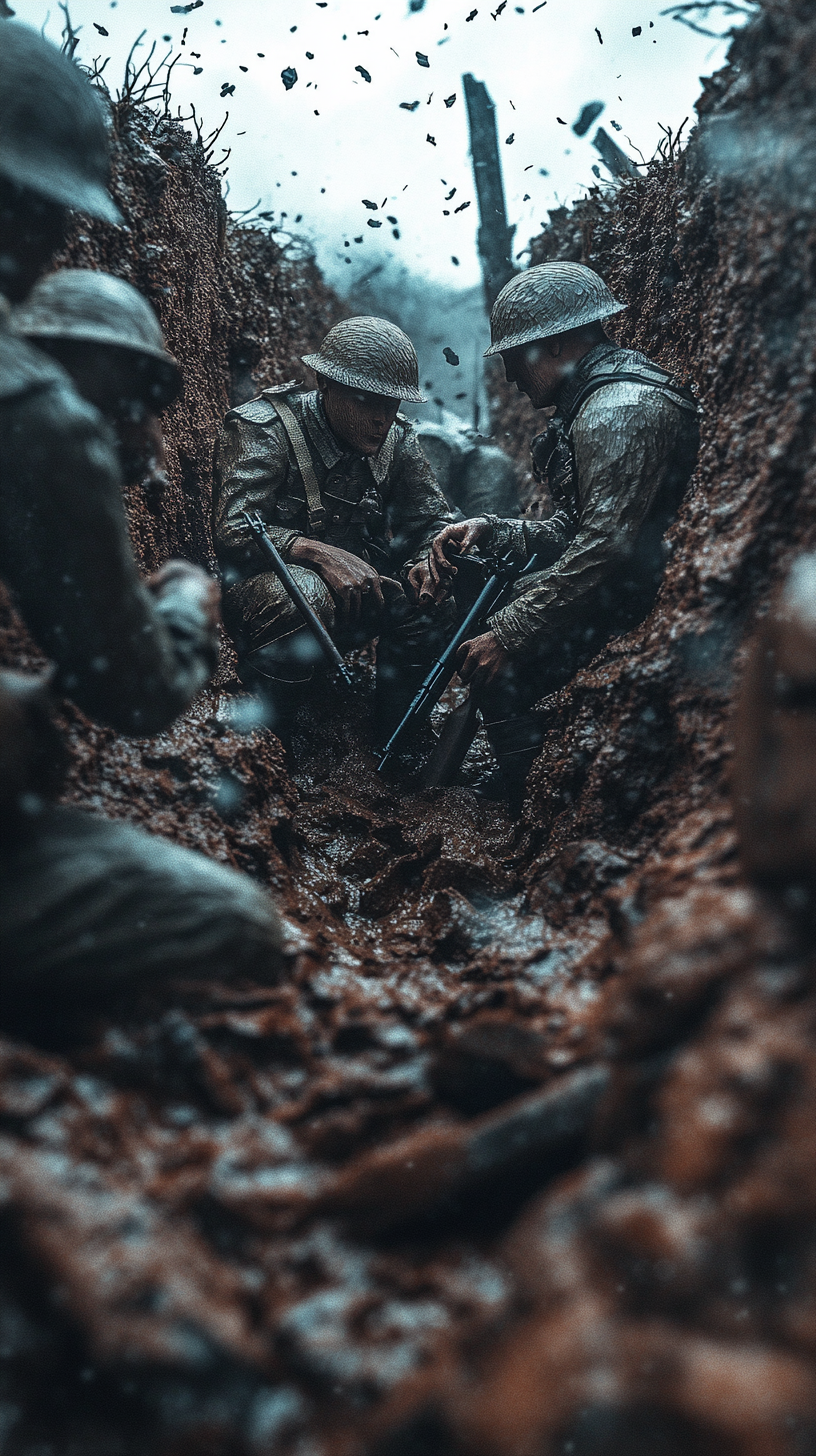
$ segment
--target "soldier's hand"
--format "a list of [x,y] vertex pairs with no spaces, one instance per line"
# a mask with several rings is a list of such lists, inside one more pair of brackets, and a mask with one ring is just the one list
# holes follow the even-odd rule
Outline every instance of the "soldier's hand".
[[429,559],[425,561],[415,564],[407,574],[406,579],[413,599],[421,607],[426,608],[432,606],[437,600],[443,600],[447,593],[441,591],[430,570]]
[[436,599],[441,599],[449,593],[457,569],[446,553],[452,550],[461,555],[474,546],[489,533],[491,526],[486,517],[477,517],[445,527],[435,538],[432,544],[428,562]]
[[311,566],[323,580],[348,623],[355,625],[359,620],[364,602],[373,606],[377,612],[383,611],[384,601],[380,576],[371,565],[353,554],[342,549],[308,537],[299,537],[290,548],[289,557],[291,562]]
[[193,611],[197,610],[201,612],[211,630],[216,631],[220,622],[220,608],[221,594],[218,582],[200,567],[186,561],[173,559],[167,562],[145,580],[145,586],[157,597],[176,594],[186,599]]
[[456,664],[461,681],[477,689],[487,687],[510,663],[510,655],[493,632],[488,631],[462,644],[457,655]]

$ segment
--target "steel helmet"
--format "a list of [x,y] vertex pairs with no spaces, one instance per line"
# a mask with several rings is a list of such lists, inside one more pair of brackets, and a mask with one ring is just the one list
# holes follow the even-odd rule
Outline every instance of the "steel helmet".
[[303,356],[303,362],[325,377],[355,389],[411,402],[424,403],[425,398],[420,391],[417,354],[409,337],[393,323],[377,317],[359,316],[339,322],[328,332],[317,353]]
[[42,279],[33,288],[25,301],[12,311],[12,325],[15,331],[33,341],[61,340],[96,343],[128,350],[157,362],[156,377],[167,386],[162,391],[168,401],[177,393],[181,378],[179,366],[166,349],[160,324],[149,302],[127,281],[101,271],[63,269]]
[[484,353],[489,356],[601,320],[622,310],[627,306],[616,301],[600,276],[585,265],[568,262],[552,262],[531,267],[512,278],[498,294],[491,313],[491,345]]
[[109,175],[109,149],[105,119],[99,98],[77,65],[33,29],[14,20],[3,20],[0,35],[0,173],[13,182],[52,201],[111,222],[121,221],[121,216],[107,190]]

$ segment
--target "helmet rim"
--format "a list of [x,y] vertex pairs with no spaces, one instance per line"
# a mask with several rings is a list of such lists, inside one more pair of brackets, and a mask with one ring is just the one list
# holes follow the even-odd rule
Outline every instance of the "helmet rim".
[[303,363],[320,375],[348,387],[384,397],[415,403],[423,403],[427,400],[419,388],[419,364],[413,344],[407,334],[391,321],[371,316],[354,316],[333,326],[322,342],[318,351],[302,356]]
[[[491,344],[484,352],[484,357],[489,357],[611,317],[628,307],[615,299],[599,274],[581,264],[556,262],[536,266],[516,275],[500,292],[491,312]],[[533,296],[536,284],[544,291],[548,282],[553,286],[550,299]],[[570,287],[578,292],[578,301],[570,303],[568,298],[559,297],[559,285],[568,296]],[[544,317],[530,319],[538,307]],[[502,317],[506,309],[509,316]]]

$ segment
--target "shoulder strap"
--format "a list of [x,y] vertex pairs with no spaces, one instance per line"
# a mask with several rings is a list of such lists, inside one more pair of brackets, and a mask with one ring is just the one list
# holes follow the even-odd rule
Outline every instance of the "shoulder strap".
[[599,389],[616,382],[629,382],[647,385],[669,395],[675,404],[696,414],[697,404],[691,392],[685,387],[674,382],[668,373],[661,379],[645,372],[627,371],[619,371],[593,376],[581,389],[570,407],[568,417],[564,421],[564,427],[567,434],[571,432],[577,416],[584,403]]
[[292,409],[280,399],[269,399],[269,403],[278,415],[286,435],[292,447],[305,489],[307,502],[309,530],[318,536],[324,533],[326,525],[326,513],[312,460],[303,431]]

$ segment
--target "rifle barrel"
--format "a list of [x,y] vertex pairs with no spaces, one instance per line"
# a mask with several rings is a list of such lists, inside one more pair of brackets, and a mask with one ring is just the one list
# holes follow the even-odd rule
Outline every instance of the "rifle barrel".
[[327,630],[290,571],[277,548],[268,535],[261,519],[244,510],[243,516],[258,543],[269,559],[277,576],[317,641],[326,659],[350,688],[354,686],[353,679],[349,670]]
[[478,627],[497,607],[505,591],[511,582],[538,569],[538,557],[535,553],[521,570],[511,574],[506,566],[492,574],[446,648],[430,669],[400,723],[386,745],[378,766],[381,773],[395,753],[401,739],[411,723],[436,704],[453,676],[455,657],[462,643],[469,639],[474,627]]

